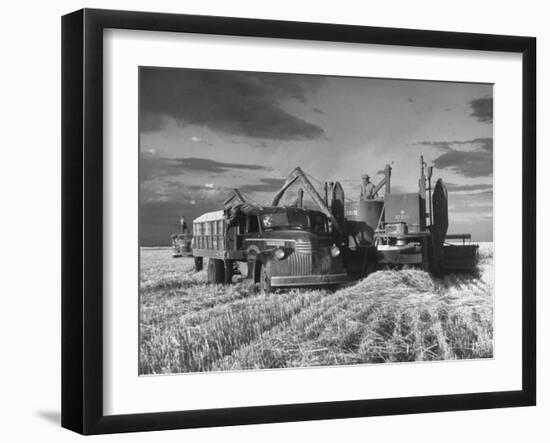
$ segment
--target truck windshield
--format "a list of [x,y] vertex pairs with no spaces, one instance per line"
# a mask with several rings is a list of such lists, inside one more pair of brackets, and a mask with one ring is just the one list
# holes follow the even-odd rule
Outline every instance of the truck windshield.
[[276,212],[278,213],[263,214],[261,217],[262,228],[267,229],[293,228],[296,229],[309,229],[311,225],[309,217],[305,214],[293,212]]

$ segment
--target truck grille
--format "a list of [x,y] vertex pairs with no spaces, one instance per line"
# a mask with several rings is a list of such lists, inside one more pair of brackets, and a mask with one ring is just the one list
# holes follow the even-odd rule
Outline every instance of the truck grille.
[[329,251],[320,249],[321,254],[316,254],[314,255],[310,254],[292,253],[288,258],[288,275],[298,276],[303,275],[318,275],[329,274],[334,271],[333,268],[335,264],[333,259],[330,255]]
[[313,264],[312,255],[308,254],[299,253],[299,254],[293,253],[288,257],[289,269],[289,275],[311,275],[313,272]]
[[299,240],[295,242],[295,251],[301,254],[311,254],[317,251],[320,246],[320,242],[318,241],[307,241]]

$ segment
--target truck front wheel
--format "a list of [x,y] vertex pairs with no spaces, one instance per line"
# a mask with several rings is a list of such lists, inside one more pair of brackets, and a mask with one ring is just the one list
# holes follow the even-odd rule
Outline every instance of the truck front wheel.
[[224,265],[223,260],[217,259],[209,259],[208,263],[207,274],[207,279],[208,283],[216,284],[220,284],[224,283],[225,276]]
[[263,295],[267,295],[272,292],[271,281],[271,272],[267,263],[266,264],[262,264],[260,274],[260,291]]

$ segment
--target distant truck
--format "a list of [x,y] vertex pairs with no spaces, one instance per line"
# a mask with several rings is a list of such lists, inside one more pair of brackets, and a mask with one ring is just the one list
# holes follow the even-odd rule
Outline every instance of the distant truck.
[[192,237],[193,237],[191,233],[184,233],[180,234],[171,234],[172,250],[172,255],[174,258],[181,257],[192,257]]
[[233,275],[237,272],[236,262],[247,262],[247,276],[260,285],[261,293],[269,293],[273,288],[336,285],[349,281],[344,265],[339,237],[335,237],[330,228],[328,217],[320,211],[310,210],[299,207],[282,207],[274,206],[260,207],[242,202],[225,210],[206,213],[193,221],[193,254],[197,271],[202,269],[204,258],[208,258],[207,279],[209,283],[230,283]]

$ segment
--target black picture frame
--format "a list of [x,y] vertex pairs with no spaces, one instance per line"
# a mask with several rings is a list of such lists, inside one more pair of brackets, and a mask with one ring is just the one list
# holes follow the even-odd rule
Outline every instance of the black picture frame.
[[[84,9],[63,16],[62,24],[62,426],[83,434],[93,434],[296,421],[536,405],[536,109],[536,38],[525,37],[371,27],[157,13]],[[516,391],[494,392],[281,405],[105,416],[103,412],[102,272],[103,264],[102,192],[103,128],[103,30],[108,28],[324,41],[509,52],[522,54],[523,79],[522,116],[523,201],[522,314],[522,389]]]

